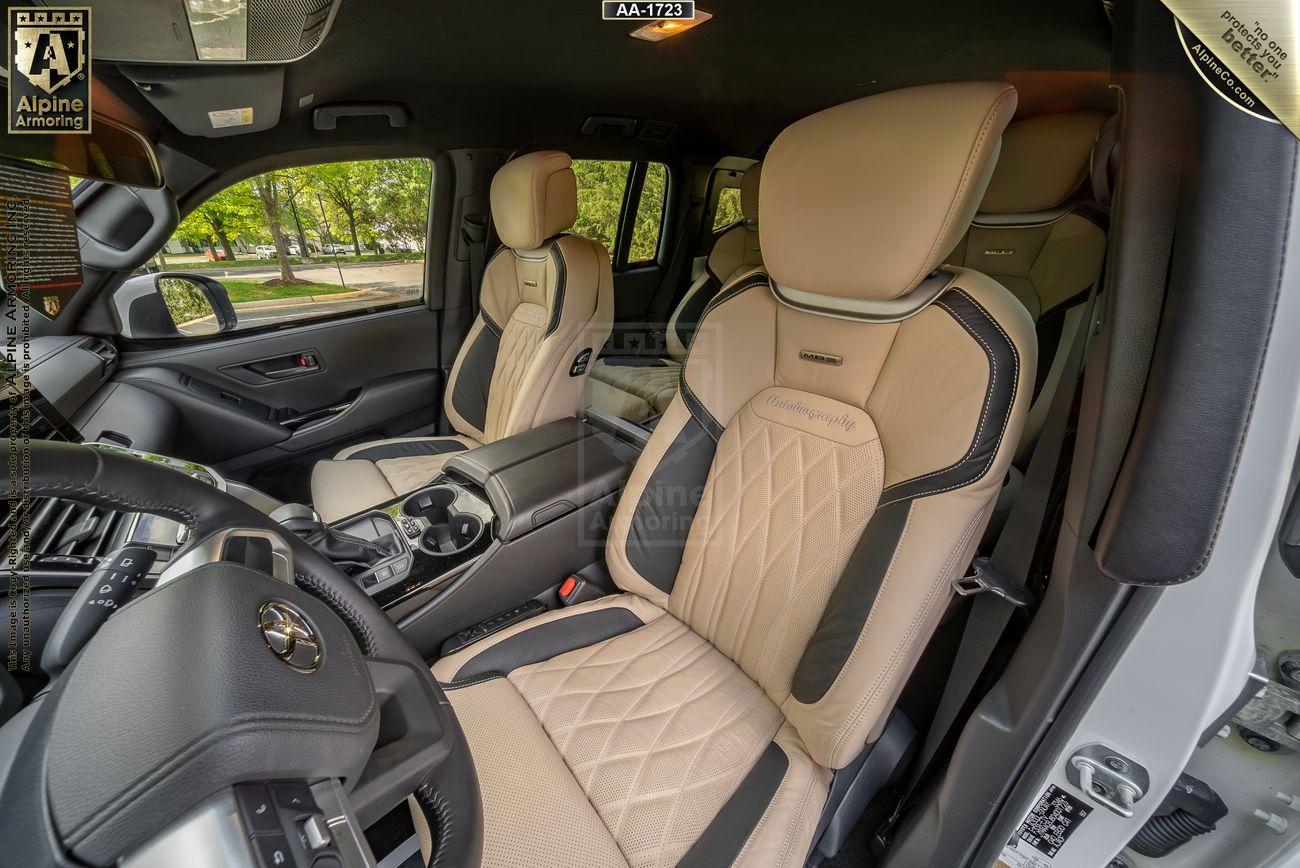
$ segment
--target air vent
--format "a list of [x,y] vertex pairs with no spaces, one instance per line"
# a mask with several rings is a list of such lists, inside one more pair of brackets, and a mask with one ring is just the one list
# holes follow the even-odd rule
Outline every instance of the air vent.
[[97,356],[103,363],[104,370],[109,373],[116,364],[118,357],[117,350],[112,344],[105,340],[97,338],[86,338],[79,346],[83,349]]
[[[30,508],[30,548],[20,545],[19,550],[28,549],[32,555],[70,555],[84,557],[98,557],[106,555],[114,549],[114,540],[125,532],[125,519],[127,514],[56,498],[33,499]],[[0,530],[0,550],[10,551],[11,538],[18,530],[20,510],[8,511]]]
[[642,139],[655,142],[666,142],[673,136],[678,126],[670,122],[655,120],[647,120],[643,124],[638,137]]

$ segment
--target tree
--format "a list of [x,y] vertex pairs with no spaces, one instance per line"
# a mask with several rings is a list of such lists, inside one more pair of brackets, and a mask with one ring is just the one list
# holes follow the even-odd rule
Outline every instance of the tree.
[[299,248],[301,261],[305,264],[311,263],[310,249],[307,242],[301,208],[310,212],[306,205],[310,179],[308,169],[291,169],[282,172],[282,190],[284,202],[288,209],[293,221]]
[[354,252],[359,254],[362,250],[359,239],[358,223],[364,219],[365,213],[364,206],[366,190],[361,178],[357,163],[339,162],[319,165],[312,168],[311,175],[324,197],[342,214],[348,225]]
[[260,203],[268,225],[276,252],[282,281],[288,283],[298,282],[293,273],[289,261],[281,223],[282,217],[282,197],[280,172],[272,171],[254,177],[249,182]]
[[386,238],[413,243],[422,251],[427,232],[431,170],[430,161],[419,158],[403,158],[371,161],[365,165],[365,172],[373,178],[373,183],[366,185],[369,192],[367,210],[378,234]]
[[246,184],[237,184],[216,194],[194,209],[179,225],[176,233],[179,237],[214,250],[214,242],[220,244],[226,258],[233,261],[235,257],[232,240],[242,234],[259,231],[258,208]]
[[599,241],[612,253],[629,172],[629,163],[622,161],[590,160],[574,160],[571,164],[576,176],[578,193],[578,216],[572,231],[577,234]]

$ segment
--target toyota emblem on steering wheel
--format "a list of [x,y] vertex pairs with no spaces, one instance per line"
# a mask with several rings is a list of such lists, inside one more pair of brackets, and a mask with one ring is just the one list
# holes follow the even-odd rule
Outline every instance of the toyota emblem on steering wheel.
[[314,672],[319,666],[323,656],[320,640],[316,631],[307,618],[299,609],[284,601],[272,600],[262,605],[259,611],[259,625],[266,643],[275,655],[295,670],[306,673]]

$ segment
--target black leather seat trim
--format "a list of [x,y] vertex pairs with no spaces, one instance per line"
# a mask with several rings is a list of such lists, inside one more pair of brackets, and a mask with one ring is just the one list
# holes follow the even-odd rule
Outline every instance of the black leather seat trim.
[[909,517],[912,500],[894,502],[878,508],[869,520],[834,589],[793,676],[791,694],[798,703],[813,704],[820,700],[831,687],[851,655],[882,586]]
[[520,667],[552,658],[561,654],[598,643],[643,626],[644,622],[629,609],[614,606],[550,621],[522,631],[486,648],[466,661],[456,673],[452,681],[443,685],[446,690],[469,685],[464,682],[486,680],[486,676],[501,677]]
[[771,742],[745,777],[700,836],[677,864],[678,868],[711,868],[733,864],[756,827],[778,790],[789,768],[789,759],[784,750],[775,742]]
[[676,311],[677,321],[675,330],[679,341],[683,347],[689,347],[698,324],[709,304],[722,288],[722,280],[706,265],[705,270],[707,278],[704,284],[692,295],[682,303],[680,309]]
[[684,365],[679,375],[679,391],[687,408],[694,420],[700,427],[715,443],[720,440],[725,427],[710,413],[686,382]]
[[485,325],[467,351],[456,376],[451,399],[452,406],[461,417],[481,431],[485,426],[489,391],[500,345],[501,331],[486,314],[480,313]]
[[689,528],[703,494],[704,487],[716,450],[716,439],[708,435],[697,419],[691,417],[684,425],[651,473],[631,518],[625,548],[629,563],[641,576],[662,591],[671,592],[679,569]]
[[567,265],[562,251],[558,242],[551,244],[550,253],[554,258],[556,270],[556,286],[554,296],[554,301],[545,335],[547,338],[556,331],[560,322],[564,303],[567,278]]
[[363,460],[376,461],[386,459],[445,454],[467,450],[466,444],[449,438],[431,438],[427,439],[380,444],[360,450],[349,455],[347,460]]
[[970,446],[964,455],[948,467],[889,486],[882,493],[879,508],[892,502],[918,498],[970,485],[985,476],[992,464],[1008,425],[1019,382],[1021,362],[1017,348],[997,321],[967,293],[957,287],[944,293],[931,305],[949,314],[984,350],[989,362],[989,378],[982,410]]

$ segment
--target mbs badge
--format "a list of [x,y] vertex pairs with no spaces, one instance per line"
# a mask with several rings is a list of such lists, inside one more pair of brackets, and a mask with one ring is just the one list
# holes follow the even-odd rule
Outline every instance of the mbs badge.
[[90,8],[10,8],[8,22],[9,70],[8,129],[9,133],[90,133]]

